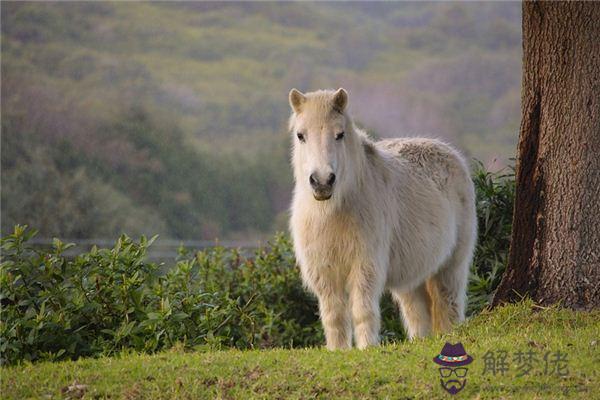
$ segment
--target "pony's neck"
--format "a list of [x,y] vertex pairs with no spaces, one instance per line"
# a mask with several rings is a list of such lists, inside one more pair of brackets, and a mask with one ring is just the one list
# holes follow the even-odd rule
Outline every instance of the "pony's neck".
[[364,197],[364,192],[368,186],[369,182],[374,181],[373,172],[374,174],[373,161],[378,155],[373,142],[364,131],[352,126],[353,133],[356,140],[353,144],[354,148],[354,154],[352,158],[351,175],[351,183],[346,186],[334,203],[328,209],[334,211],[348,212],[352,213],[356,208],[356,202]]
[[377,157],[377,152],[372,141],[365,132],[353,126],[354,132],[357,138],[357,157],[354,162],[354,171],[356,182],[355,188],[360,191],[366,182],[371,179],[372,169],[372,161],[374,157]]

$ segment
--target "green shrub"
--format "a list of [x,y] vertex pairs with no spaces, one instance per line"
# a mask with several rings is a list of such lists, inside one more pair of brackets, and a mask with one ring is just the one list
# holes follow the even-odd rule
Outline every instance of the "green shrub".
[[13,233],[2,239],[1,292],[0,296],[3,307],[0,328],[0,348],[3,363],[12,363],[22,360],[57,359],[113,353],[127,348],[150,352],[182,342],[185,346],[208,345],[212,348],[229,347],[245,348],[283,346],[310,346],[323,342],[315,301],[303,288],[296,270],[289,240],[281,236],[276,237],[270,248],[258,251],[252,259],[242,256],[238,251],[218,248],[192,254],[182,249],[176,264],[165,273],[160,272],[160,265],[145,262],[146,250],[153,240],[142,237],[138,244],[125,236],[120,237],[112,249],[93,249],[72,259],[66,258],[62,253],[72,245],[55,240],[51,249],[45,251],[28,247],[27,242],[36,232],[17,225]]
[[[276,236],[270,246],[245,257],[239,250],[219,247],[195,253],[181,248],[174,265],[168,266],[146,262],[146,251],[153,241],[142,237],[138,244],[123,234],[112,249],[92,249],[73,258],[66,257],[63,252],[73,245],[56,240],[50,249],[33,248],[26,243],[36,232],[23,226],[16,226],[13,233],[1,239],[2,257],[0,272],[2,315],[0,326],[0,351],[2,363],[16,363],[25,360],[49,360],[113,354],[124,349],[152,352],[180,343],[187,347],[234,348],[301,347],[323,344],[324,339],[318,316],[316,299],[303,288],[289,239],[282,235]],[[468,313],[473,314],[487,305],[504,269],[509,244],[514,184],[513,174],[489,173],[479,166],[474,173],[479,223],[479,235],[469,287]],[[382,336],[385,341],[402,340],[404,335],[397,309],[387,294],[382,301]]]
[[488,172],[481,163],[477,162],[474,169],[473,178],[476,194],[476,204],[478,219],[478,237],[469,281],[467,315],[473,315],[489,304],[504,272],[507,261],[510,242],[515,188],[514,170],[511,166],[498,172]]

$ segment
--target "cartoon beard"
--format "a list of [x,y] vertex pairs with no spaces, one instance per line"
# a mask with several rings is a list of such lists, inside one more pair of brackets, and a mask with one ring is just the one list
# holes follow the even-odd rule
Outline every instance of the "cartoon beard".
[[464,387],[466,383],[466,379],[460,380],[453,379],[445,381],[444,379],[440,379],[442,387],[449,393],[453,395],[457,393],[464,388]]

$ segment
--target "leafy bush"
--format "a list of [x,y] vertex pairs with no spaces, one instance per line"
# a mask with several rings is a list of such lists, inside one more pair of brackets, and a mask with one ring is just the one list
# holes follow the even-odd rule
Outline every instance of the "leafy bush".
[[159,265],[144,261],[147,248],[154,241],[142,237],[138,244],[126,236],[121,236],[112,249],[93,249],[70,260],[62,253],[72,245],[55,240],[51,250],[43,251],[28,247],[27,242],[36,232],[17,225],[13,234],[2,239],[1,297],[3,312],[0,332],[2,361],[11,363],[21,360],[53,359],[108,354],[127,348],[143,351],[153,351],[182,342],[187,346],[236,347],[309,346],[322,342],[315,301],[302,287],[297,271],[293,268],[294,260],[289,241],[281,236],[276,237],[271,247],[257,252],[253,258],[244,257],[236,250],[217,248],[193,254],[182,249],[176,264],[165,273],[161,273]]
[[473,315],[490,303],[494,292],[499,284],[507,262],[511,233],[515,189],[514,170],[511,166],[498,172],[488,172],[481,163],[477,162],[474,169],[473,178],[476,194],[476,204],[478,219],[478,237],[471,272],[468,290],[468,300],[467,315]]
[[[151,352],[181,343],[186,347],[207,346],[211,348],[235,347],[243,349],[247,348],[315,346],[324,342],[318,317],[316,300],[303,289],[290,242],[285,236],[276,236],[268,248],[258,250],[252,257],[245,256],[237,250],[219,247],[195,253],[181,248],[175,265],[168,267],[145,261],[146,252],[154,239],[141,238],[138,244],[123,234],[112,249],[92,249],[71,259],[63,254],[71,245],[56,239],[50,249],[33,248],[26,243],[36,232],[23,226],[16,226],[13,233],[1,239],[2,259],[0,275],[2,314],[0,325],[0,350],[2,363],[15,363],[24,360],[50,360],[112,354],[124,349]],[[475,313],[487,304],[503,272],[508,249],[514,187],[513,174],[490,173],[478,167],[474,175],[479,223],[479,237],[469,287],[469,314]],[[404,336],[398,311],[388,295],[382,299],[382,334],[385,341],[401,340]]]

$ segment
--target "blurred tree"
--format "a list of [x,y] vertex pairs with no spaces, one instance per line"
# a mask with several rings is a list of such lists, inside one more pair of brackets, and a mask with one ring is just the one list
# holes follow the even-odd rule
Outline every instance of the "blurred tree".
[[512,239],[507,271],[495,296],[494,304],[515,300],[526,294],[541,304],[559,303],[575,309],[600,307],[600,156],[600,7],[592,3],[559,2],[555,3],[523,2],[523,35],[524,53],[522,103],[522,119],[518,152],[516,197]]

